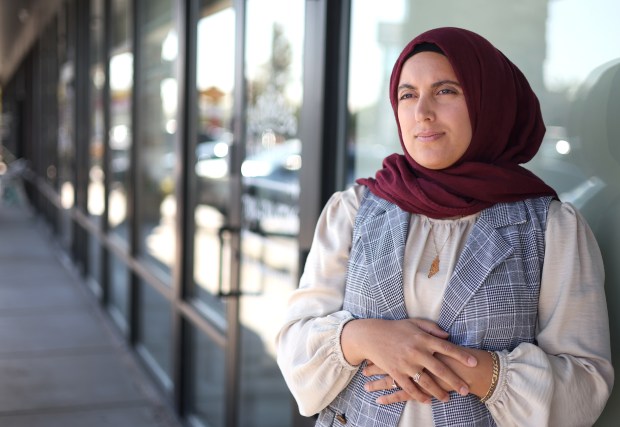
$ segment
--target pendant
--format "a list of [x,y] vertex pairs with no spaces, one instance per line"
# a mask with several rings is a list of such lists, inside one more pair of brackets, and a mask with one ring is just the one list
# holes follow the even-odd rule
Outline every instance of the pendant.
[[434,259],[429,270],[428,274],[428,278],[430,278],[432,277],[439,272],[439,265],[440,261],[439,260],[439,256],[437,255]]

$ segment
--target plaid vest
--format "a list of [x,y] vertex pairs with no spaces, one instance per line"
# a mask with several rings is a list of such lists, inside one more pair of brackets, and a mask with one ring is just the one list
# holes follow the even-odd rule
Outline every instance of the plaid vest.
[[[539,290],[545,249],[544,234],[551,196],[510,203],[500,203],[482,211],[471,231],[445,291],[438,321],[439,326],[450,333],[450,340],[458,345],[494,351],[512,350],[522,342],[535,342]],[[343,309],[360,318],[408,319],[405,305],[403,285],[403,262],[410,215],[395,205],[372,194],[366,189],[355,222],[347,278]],[[319,415],[316,426],[393,427],[397,425],[405,404],[378,405],[375,401],[377,397],[390,391],[368,392],[363,389],[364,383],[373,379],[362,376],[363,364],[349,384]],[[463,397],[453,391],[447,404],[433,398],[432,407],[434,426],[496,426],[485,405],[473,394]]]

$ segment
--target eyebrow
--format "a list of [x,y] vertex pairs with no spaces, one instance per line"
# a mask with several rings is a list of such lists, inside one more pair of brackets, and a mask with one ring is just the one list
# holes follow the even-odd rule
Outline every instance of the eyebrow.
[[[436,88],[446,84],[450,84],[455,85],[461,87],[460,83],[456,81],[445,79],[447,80],[442,80],[435,82],[431,85],[431,88]],[[416,87],[407,83],[405,83],[398,86],[398,91],[405,89],[416,89]]]

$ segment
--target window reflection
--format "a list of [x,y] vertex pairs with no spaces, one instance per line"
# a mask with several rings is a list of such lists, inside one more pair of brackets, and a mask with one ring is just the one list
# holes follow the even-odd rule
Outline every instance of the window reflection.
[[302,141],[298,138],[299,114],[303,96],[301,71],[303,67],[304,2],[300,0],[249,0],[247,4],[246,64],[247,99],[246,157],[241,165],[243,189],[243,217],[241,275],[241,288],[244,296],[241,302],[241,381],[240,424],[246,426],[290,425],[292,415],[289,407],[281,403],[288,400],[289,393],[279,374],[275,359],[275,335],[282,320],[286,297],[297,286],[298,260],[297,238],[299,230],[299,172],[303,163],[301,155]]
[[[136,42],[141,53],[139,68],[138,90],[140,107],[137,116],[138,122],[136,160],[136,214],[138,238],[138,252],[141,259],[149,263],[152,271],[164,279],[166,284],[170,285],[172,267],[175,260],[176,232],[176,204],[174,174],[176,162],[175,136],[176,132],[177,94],[176,64],[178,51],[177,31],[175,21],[173,0],[156,0],[148,3],[140,3],[140,39]],[[138,340],[141,346],[142,355],[165,389],[171,388],[170,374],[171,366],[169,346],[171,341],[171,312],[170,301],[163,297],[146,280],[141,280],[139,286],[139,317]]]
[[109,134],[110,171],[111,184],[109,194],[109,218],[110,228],[120,234],[126,239],[128,238],[127,221],[127,190],[129,186],[129,171],[131,160],[131,147],[132,143],[131,126],[131,94],[133,83],[133,54],[129,52],[122,52],[113,55],[110,61],[110,84],[111,98],[110,102],[111,116],[111,126]]
[[109,66],[110,104],[110,127],[108,135],[109,165],[108,214],[109,227],[112,232],[121,236],[126,243],[129,237],[129,233],[127,216],[128,192],[130,181],[129,171],[131,163],[132,130],[131,111],[133,84],[133,54],[130,50],[131,42],[131,14],[132,2],[128,0],[113,0],[112,5],[112,17],[110,22],[112,43],[112,48]]
[[[120,238],[122,243],[129,246],[129,222],[127,217],[128,193],[130,186],[129,168],[131,163],[132,125],[131,113],[133,82],[133,54],[130,50],[131,42],[131,16],[132,4],[131,0],[113,0],[112,4],[110,28],[111,32],[111,48],[109,64],[109,103],[110,127],[107,137],[107,146],[109,157],[108,169],[109,185],[107,192],[108,214],[109,231]],[[111,254],[108,258],[109,292],[109,309],[117,323],[123,330],[127,330],[129,311],[129,272],[121,259]]]
[[195,216],[194,255],[194,277],[196,284],[192,293],[205,307],[223,317],[224,313],[224,304],[218,297],[219,292],[229,289],[230,254],[229,249],[230,232],[227,225],[227,217],[230,201],[229,156],[233,140],[232,122],[233,112],[233,97],[235,66],[234,60],[235,44],[235,14],[231,1],[204,1],[201,9],[202,16],[198,23],[196,86],[197,110],[196,162],[194,168],[197,185]]
[[[288,19],[273,12],[284,6],[278,1],[270,1],[269,14],[258,8],[258,2],[249,2],[246,65],[247,69],[248,97],[246,158],[241,166],[244,188],[244,214],[248,229],[257,232],[296,236],[298,232],[299,171],[301,167],[301,140],[296,139],[301,101],[301,47],[302,33],[298,30],[303,27],[303,21],[295,23],[300,27],[294,27]],[[303,19],[303,10],[297,10],[294,17]],[[289,269],[295,269],[294,263]]]
[[[620,279],[620,268],[617,260],[620,250],[617,220],[620,214],[620,106],[620,46],[615,42],[620,36],[620,29],[615,18],[620,12],[620,4],[612,0],[596,0],[588,2],[567,0],[550,2],[547,23],[547,53],[544,65],[544,78],[547,91],[541,100],[544,116],[549,129],[544,142],[546,149],[535,158],[530,167],[539,174],[556,178],[553,184],[560,194],[561,199],[575,204],[585,216],[597,239],[603,256],[606,280],[605,286],[611,331],[613,363],[618,365],[619,344],[616,338],[620,327],[620,319],[617,314],[620,294],[616,285]],[[613,425],[618,418],[617,405],[608,405],[596,425]],[[615,388],[609,402],[618,401],[618,392]],[[561,175],[559,167],[565,172],[562,180]]]
[[104,136],[103,91],[106,78],[105,74],[103,44],[103,0],[91,0],[90,32],[91,36],[90,51],[90,109],[91,113],[90,124],[89,165],[89,182],[87,195],[88,199],[87,208],[90,215],[98,224],[104,211],[104,178],[103,155]]
[[[547,46],[543,69],[545,89],[541,98],[541,104],[547,125],[547,133],[540,152],[528,166],[546,179],[556,188],[562,200],[573,203],[586,214],[594,226],[597,215],[589,214],[594,209],[606,209],[607,203],[600,205],[599,194],[605,194],[608,200],[617,198],[620,170],[618,162],[611,151],[613,130],[607,120],[610,114],[618,114],[619,106],[614,106],[610,95],[613,91],[616,72],[620,59],[620,46],[592,46],[590,41],[596,38],[598,33],[607,37],[620,36],[620,29],[614,22],[612,10],[620,11],[620,6],[608,0],[598,0],[587,4],[572,0],[562,2],[553,1],[549,3],[549,14],[546,24]],[[588,37],[584,38],[574,25],[581,27],[587,26]],[[584,22],[581,18],[585,13],[595,19]],[[574,51],[584,51],[577,62],[574,56]]]
[[[193,277],[195,284],[190,290],[198,305],[219,328],[226,330],[225,302],[218,294],[229,289],[231,265],[230,245],[231,231],[227,223],[230,199],[229,156],[233,141],[232,121],[235,66],[235,13],[230,0],[202,0],[200,9],[201,15],[197,25],[196,102],[197,124],[194,172],[196,183],[196,192]],[[189,406],[190,413],[206,425],[225,425],[225,393],[226,373],[222,368],[225,364],[225,351],[197,330],[193,330],[191,378],[192,397]]]
[[55,171],[60,199],[62,209],[58,216],[58,224],[61,243],[65,248],[69,247],[73,240],[73,229],[70,216],[67,211],[73,207],[75,202],[75,136],[74,132],[75,126],[75,104],[76,100],[75,87],[75,23],[69,7],[65,7],[59,15],[59,77],[57,91],[58,113],[58,132],[57,147],[58,167]]
[[174,261],[176,238],[174,223],[176,215],[176,206],[174,172],[176,162],[175,139],[176,130],[177,96],[176,63],[178,51],[178,42],[173,13],[174,9],[172,0],[157,0],[144,5],[141,37],[138,43],[142,53],[140,68],[140,102],[139,121],[140,125],[139,156],[137,171],[137,206],[140,240],[139,252],[168,278]]
[[[572,180],[561,186],[560,199],[573,203],[588,217],[591,225],[595,230],[602,218],[609,214],[609,207],[616,203],[620,195],[620,151],[618,147],[620,140],[620,126],[617,118],[620,111],[620,103],[617,99],[620,94],[620,49],[618,50],[619,58],[608,62],[595,69],[585,80],[576,92],[569,111],[569,120],[565,131],[566,135],[564,144],[556,143],[555,149],[571,149],[555,155],[564,158],[573,168]],[[575,177],[582,177],[578,181]]]
[[[103,0],[90,0],[90,7],[90,75],[90,104],[89,153],[87,199],[87,210],[90,217],[98,227],[102,227],[102,215],[104,214],[105,202],[104,179],[105,175],[104,158],[104,146],[105,142],[104,125],[104,87],[106,78],[105,74],[104,33],[104,21]],[[101,248],[98,241],[93,236],[89,235],[88,255],[89,259],[88,266],[88,274],[97,294],[101,293],[100,283],[101,277]]]

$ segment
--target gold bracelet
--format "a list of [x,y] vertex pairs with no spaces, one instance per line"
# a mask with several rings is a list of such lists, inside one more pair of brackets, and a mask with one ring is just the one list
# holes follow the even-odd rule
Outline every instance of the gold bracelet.
[[497,354],[494,352],[489,351],[493,361],[493,366],[491,383],[489,389],[486,394],[482,399],[481,397],[481,402],[484,403],[491,397],[497,385],[499,374],[499,360]]

